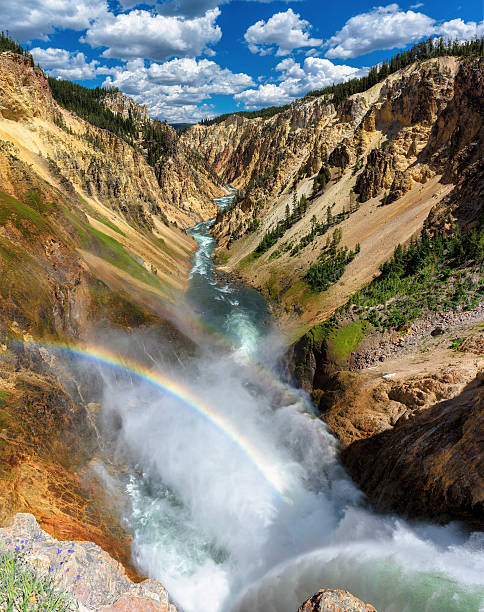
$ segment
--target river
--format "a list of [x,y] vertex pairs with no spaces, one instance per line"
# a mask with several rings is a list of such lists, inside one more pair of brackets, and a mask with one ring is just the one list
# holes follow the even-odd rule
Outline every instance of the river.
[[[482,534],[464,532],[457,524],[444,527],[423,523],[411,523],[397,517],[374,515],[337,460],[337,443],[317,417],[306,395],[280,381],[277,364],[283,344],[271,324],[267,305],[259,293],[216,274],[212,259],[215,242],[210,235],[211,221],[196,226],[190,232],[200,247],[194,256],[186,299],[212,340],[193,356],[169,363],[153,358],[153,368],[170,375],[179,396],[136,382],[123,385],[105,373],[104,411],[118,410],[121,423],[120,444],[131,452],[137,464],[125,486],[130,503],[126,507],[124,520],[133,534],[133,558],[141,571],[161,581],[181,610],[188,612],[295,612],[302,601],[324,585],[346,589],[375,606],[379,612],[477,612],[484,609],[484,558]],[[222,208],[230,204],[230,196],[217,201]]]

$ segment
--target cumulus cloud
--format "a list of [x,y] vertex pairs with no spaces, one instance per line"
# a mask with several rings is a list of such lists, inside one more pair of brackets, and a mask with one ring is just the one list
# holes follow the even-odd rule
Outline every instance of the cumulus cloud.
[[404,46],[427,35],[433,26],[434,20],[423,14],[411,10],[401,11],[396,3],[383,7],[375,7],[371,11],[357,15],[349,19],[340,31],[330,38],[326,44],[330,47],[325,56],[331,58],[351,58],[366,54],[378,49],[390,49]]
[[107,14],[108,8],[105,0],[43,0],[25,0],[20,3],[16,0],[1,0],[1,11],[2,23],[8,25],[9,34],[20,40],[40,39],[47,40],[49,35],[57,29],[70,29],[79,31],[87,28],[96,19]]
[[111,73],[112,69],[104,66],[100,66],[100,62],[96,60],[88,62],[83,52],[71,52],[64,49],[54,48],[41,49],[37,47],[30,50],[36,62],[51,76],[72,80],[87,80],[92,79],[99,75]]
[[[436,20],[420,12],[416,12],[412,10],[404,11],[399,8],[398,3],[385,6],[374,7],[371,11],[357,15],[349,19],[343,27],[324,44],[329,47],[325,57],[346,59],[360,56],[376,50],[383,50],[404,47],[425,37],[440,35],[449,38],[463,40],[482,36],[484,31],[484,23],[464,22],[461,18],[437,24]],[[414,5],[415,9],[421,5]]]
[[473,22],[464,22],[460,17],[440,24],[435,27],[436,34],[454,40],[456,39],[461,41],[484,37],[484,20],[479,23]]
[[254,84],[252,78],[244,73],[234,73],[207,59],[179,58],[160,64],[155,62],[148,66],[140,59],[129,61],[125,67],[113,69],[113,76],[106,79],[104,85],[114,85],[139,102],[147,105],[151,115],[172,121],[196,121],[212,113],[208,105],[198,106],[204,101],[217,94],[231,95],[240,92]]
[[108,47],[103,53],[104,57],[125,59],[140,58],[147,58],[162,61],[174,56],[185,57],[194,57],[199,55],[203,52],[207,45],[216,43],[220,40],[222,33],[216,22],[221,10],[216,8],[206,12],[203,16],[192,19],[186,19],[181,17],[161,15],[144,10],[136,10],[116,15],[110,13],[99,19],[88,29],[82,41],[87,43],[92,47]]
[[235,95],[234,98],[248,109],[258,108],[262,106],[279,105],[286,104],[305,94],[310,90],[319,89],[352,78],[363,76],[369,71],[365,68],[360,69],[344,65],[337,66],[327,59],[316,57],[307,57],[301,65],[292,58],[286,58],[277,65],[276,69],[279,73],[279,84],[271,83],[259,85],[259,87],[246,90]]
[[249,27],[244,36],[251,52],[263,55],[276,51],[276,55],[282,56],[287,55],[295,49],[306,47],[313,47],[321,45],[322,40],[310,37],[311,24],[307,21],[301,18],[299,14],[295,13],[291,8],[286,11],[274,14],[268,21],[261,20]]

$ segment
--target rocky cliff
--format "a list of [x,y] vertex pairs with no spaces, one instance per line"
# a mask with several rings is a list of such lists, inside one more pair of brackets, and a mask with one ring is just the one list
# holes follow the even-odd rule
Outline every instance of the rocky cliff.
[[[19,158],[28,160],[42,177],[86,198],[100,199],[114,211],[119,213],[130,222],[151,228],[158,220],[175,222],[183,228],[214,215],[215,209],[211,197],[221,194],[220,188],[215,184],[200,160],[194,162],[196,155],[175,144],[170,155],[154,168],[148,164],[142,152],[108,131],[93,126],[58,106],[52,97],[46,78],[40,69],[31,67],[27,58],[7,52],[0,54],[0,116],[3,120],[0,137],[21,149]],[[113,101],[109,95],[106,102],[107,107],[125,113],[118,94]],[[175,131],[166,126],[171,138],[175,141]],[[140,121],[145,117],[141,111],[136,112]]]
[[[290,109],[269,119],[249,119],[233,116],[214,126],[196,126],[183,135],[184,141],[205,155],[224,179],[240,189],[239,202],[231,212],[220,216],[214,230],[220,244],[219,255],[225,269],[235,272],[265,292],[279,308],[279,314],[295,327],[323,320],[361,286],[370,280],[399,243],[406,243],[419,231],[428,215],[443,226],[453,219],[462,224],[473,224],[478,217],[482,202],[484,136],[481,103],[484,78],[481,58],[442,57],[413,64],[389,76],[363,93],[351,96],[336,108],[324,97],[303,99],[293,104]],[[342,232],[341,245],[353,249],[359,244],[359,254],[347,266],[339,282],[316,294],[310,290],[304,276],[310,265],[316,262],[336,225]],[[304,194],[309,199],[307,210],[287,223],[287,213]],[[280,235],[269,248],[257,253],[262,237],[275,228],[280,228]],[[328,172],[323,188],[317,174],[324,165]],[[329,214],[331,221],[325,226],[324,222]]]
[[[61,377],[55,356],[41,344],[51,342],[78,343],[106,325],[124,330],[149,326],[168,347],[191,346],[187,339],[169,324],[179,313],[195,244],[182,229],[214,214],[210,196],[220,193],[216,184],[182,147],[154,167],[147,163],[144,151],[108,131],[95,127],[59,106],[53,98],[45,75],[24,57],[7,52],[0,54],[0,445],[0,523],[18,512],[32,512],[50,534],[61,539],[93,540],[125,564],[132,576],[138,575],[130,565],[129,535],[118,522],[117,510],[106,501],[101,484],[93,478],[92,462],[99,449],[91,412],[76,383],[65,373]],[[119,97],[109,102],[116,112],[123,112],[124,102]]]
[[340,440],[342,461],[374,506],[381,511],[396,511],[407,516],[419,516],[441,521],[463,520],[475,526],[483,526],[484,487],[482,457],[482,423],[484,408],[482,385],[484,344],[482,302],[476,309],[464,312],[425,314],[398,332],[384,333],[374,331],[348,342],[348,328],[343,324],[328,334],[319,328],[312,329],[291,348],[288,359],[293,379],[310,393],[329,429]]

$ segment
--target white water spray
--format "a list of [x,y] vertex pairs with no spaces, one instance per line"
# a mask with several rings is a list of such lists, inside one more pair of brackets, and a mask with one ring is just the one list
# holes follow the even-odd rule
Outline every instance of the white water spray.
[[[209,348],[182,365],[162,363],[151,350],[151,364],[179,380],[206,403],[218,411],[263,452],[283,483],[288,502],[264,478],[233,441],[183,404],[140,381],[120,381],[104,370],[104,415],[119,424],[118,443],[136,465],[126,486],[131,506],[125,518],[134,535],[133,556],[141,571],[161,581],[184,612],[295,612],[302,601],[323,585],[348,589],[383,612],[478,612],[484,608],[484,544],[479,534],[465,534],[456,526],[411,525],[397,518],[376,516],[362,506],[363,498],[337,461],[337,444],[320,420],[314,418],[305,394],[289,388],[281,395],[280,385],[265,385],[268,371],[272,371],[278,354],[277,341],[264,324],[268,314],[259,295],[235,285],[218,282],[209,257],[214,246],[205,223],[192,231],[201,247],[195,256],[188,298],[208,324],[224,333],[234,348],[222,354]],[[257,362],[263,362],[265,377],[258,376]]]

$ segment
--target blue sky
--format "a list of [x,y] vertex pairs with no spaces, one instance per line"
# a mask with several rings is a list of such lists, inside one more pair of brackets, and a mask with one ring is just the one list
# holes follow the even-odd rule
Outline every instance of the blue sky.
[[73,80],[90,87],[110,83],[148,107],[151,116],[174,122],[191,122],[225,112],[288,103],[310,90],[365,74],[368,67],[423,38],[434,36],[464,40],[484,35],[483,6],[481,0],[431,0],[423,2],[412,0],[407,3],[368,2],[363,0],[324,3],[320,0],[153,0],[140,4],[133,0],[19,0],[0,0],[4,29],[21,42],[29,45],[36,60],[51,76]]

